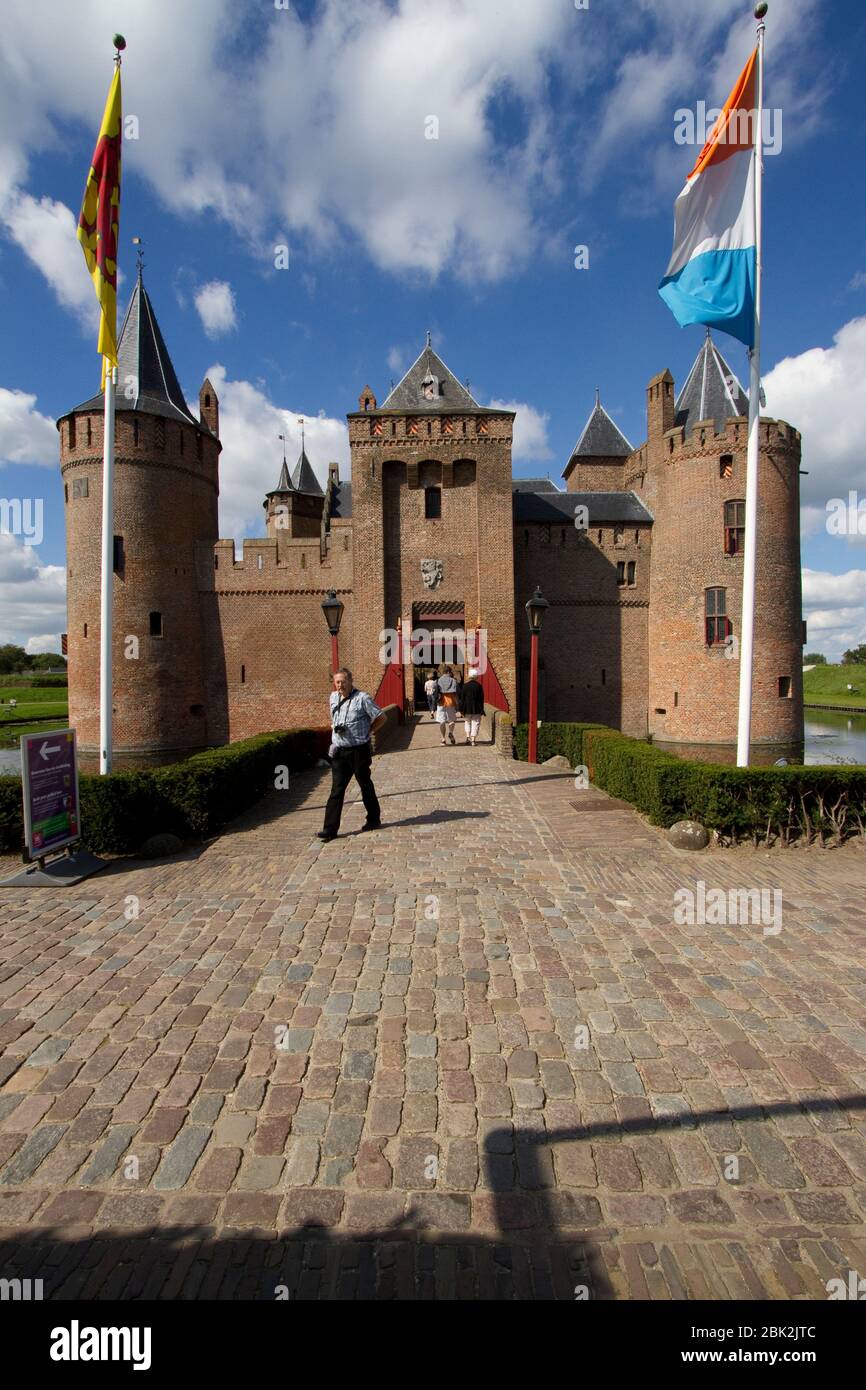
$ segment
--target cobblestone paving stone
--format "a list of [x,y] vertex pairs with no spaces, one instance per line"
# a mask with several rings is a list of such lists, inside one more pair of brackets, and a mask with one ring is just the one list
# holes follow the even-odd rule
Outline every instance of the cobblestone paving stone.
[[[207,846],[163,863],[122,862],[69,891],[0,889],[0,1264],[4,1277],[43,1277],[46,1298],[536,1298],[746,1299],[825,1299],[827,1280],[866,1273],[866,897],[866,852],[860,844],[833,850],[676,852],[634,813],[593,790],[575,791],[569,775],[501,760],[489,745],[443,749],[427,721],[399,734],[373,766],[386,828],[363,836],[361,803],[350,798],[339,840],[317,842],[328,774],[301,774]],[[777,935],[757,924],[676,926],[673,893],[701,880],[709,887],[782,889],[783,922]]]

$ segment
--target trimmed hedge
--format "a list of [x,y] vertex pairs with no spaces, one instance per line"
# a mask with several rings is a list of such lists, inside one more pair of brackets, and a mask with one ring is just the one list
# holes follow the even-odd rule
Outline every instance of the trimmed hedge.
[[[83,845],[95,853],[133,854],[150,836],[168,831],[184,839],[200,839],[211,834],[240,814],[274,786],[276,767],[285,766],[292,772],[311,766],[326,750],[329,738],[328,731],[294,730],[281,733],[264,734],[220,748],[205,751],[179,763],[144,771],[120,771],[104,776],[84,774],[79,777]],[[18,777],[0,776],[0,849],[19,851],[23,845],[21,782]]]
[[[667,827],[682,819],[692,819],[717,832],[723,844],[751,838],[754,844],[801,841],[838,844],[854,835],[866,838],[866,767],[807,766],[742,768],[683,760],[652,745],[603,726],[584,724],[546,724],[539,730],[538,761],[561,752],[573,765],[586,765],[591,782],[610,794],[631,803],[654,824]],[[526,759],[528,725],[515,728],[516,756]]]

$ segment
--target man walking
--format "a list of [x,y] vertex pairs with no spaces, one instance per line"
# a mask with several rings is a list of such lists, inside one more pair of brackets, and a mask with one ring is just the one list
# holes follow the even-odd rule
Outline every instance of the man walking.
[[329,751],[332,762],[332,786],[326,807],[323,827],[317,837],[328,842],[337,836],[347,787],[353,775],[358,782],[367,816],[363,831],[380,829],[381,813],[371,776],[372,749],[371,736],[385,721],[385,716],[368,693],[354,689],[351,670],[342,667],[334,676],[335,690],[331,692],[329,703],[332,732],[332,740]]

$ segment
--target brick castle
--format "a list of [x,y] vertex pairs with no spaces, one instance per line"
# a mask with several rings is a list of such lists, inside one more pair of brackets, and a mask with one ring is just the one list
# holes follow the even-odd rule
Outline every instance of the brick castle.
[[[382,634],[398,624],[418,635],[486,630],[485,698],[523,720],[528,706],[529,633],[524,607],[538,584],[549,603],[540,639],[540,716],[547,720],[593,720],[682,746],[736,743],[748,398],[708,334],[679,396],[667,370],[647,386],[647,439],[634,449],[597,400],[564,469],[564,491],[545,478],[512,478],[512,412],[480,406],[428,344],[381,405],[367,385],[348,419],[352,479],[331,463],[322,486],[304,450],[293,472],[284,464],[264,503],[264,536],[243,542],[243,559],[218,531],[219,403],[208,379],[201,385],[198,420],[186,404],[140,274],[120,333],[114,495],[114,745],[116,752],[157,754],[221,744],[267,730],[324,724],[332,655],[321,603],[332,589],[344,604],[339,659],[353,669],[356,684],[387,700],[415,702],[427,668],[382,665]],[[799,528],[800,435],[784,422],[761,419],[752,742],[786,746],[802,740],[802,641]],[[58,420],[67,532],[70,721],[84,750],[98,748],[103,397],[98,394]]]

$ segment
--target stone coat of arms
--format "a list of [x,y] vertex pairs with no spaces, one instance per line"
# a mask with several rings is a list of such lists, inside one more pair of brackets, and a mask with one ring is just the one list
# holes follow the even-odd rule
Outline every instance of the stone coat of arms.
[[436,589],[443,579],[443,564],[441,560],[437,559],[423,559],[421,562],[421,572],[424,585],[431,590]]

